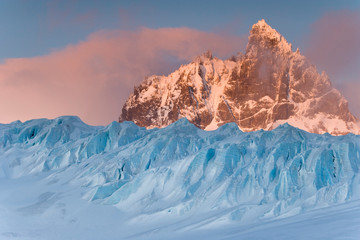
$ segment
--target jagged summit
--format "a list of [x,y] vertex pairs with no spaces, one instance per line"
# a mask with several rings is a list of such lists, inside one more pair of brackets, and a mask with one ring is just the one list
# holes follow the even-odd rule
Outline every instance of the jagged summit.
[[280,39],[281,35],[274,29],[269,25],[268,25],[264,19],[262,19],[257,22],[257,23],[253,25],[251,30],[250,31],[250,36],[254,35],[258,35],[272,39]]
[[270,26],[266,23],[264,19],[258,21],[258,23],[254,24],[251,29],[249,39],[249,43],[247,47],[247,52],[251,51],[251,48],[256,47],[254,48],[270,49],[274,49],[280,51],[284,54],[290,54],[292,51],[292,45],[286,41],[286,40],[283,36]]
[[[209,61],[213,60],[214,57],[211,51],[212,50],[207,50],[207,51],[200,55],[195,57],[193,61],[191,62],[196,63],[201,63],[201,64],[205,61]],[[215,58],[217,59],[216,56]]]
[[250,37],[254,35],[257,35],[266,38],[279,40],[281,36],[278,32],[269,25],[266,23],[264,19],[261,20],[260,20],[255,24],[253,25],[251,30],[250,31]]
[[197,126],[206,130],[213,130],[228,122],[235,122],[244,131],[267,130],[272,129],[286,122],[301,129],[315,133],[323,133],[328,132],[335,135],[350,133],[360,134],[359,128],[356,123],[357,119],[348,111],[348,104],[340,92],[333,88],[326,73],[319,74],[315,66],[310,64],[306,58],[297,50],[293,52],[292,47],[281,34],[267,24],[264,20],[259,20],[250,31],[249,40],[244,54],[228,60],[222,60],[214,57],[210,51],[197,57],[191,63],[182,66],[174,72],[167,76],[151,76],[136,88],[123,107],[119,121],[133,121],[138,125],[148,128],[164,127],[184,117]]

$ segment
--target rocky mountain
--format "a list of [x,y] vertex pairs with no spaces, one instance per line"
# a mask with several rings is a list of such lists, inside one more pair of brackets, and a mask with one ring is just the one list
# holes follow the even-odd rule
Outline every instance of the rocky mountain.
[[184,117],[197,126],[206,130],[213,130],[228,122],[235,122],[244,131],[253,131],[261,129],[270,130],[281,124],[286,122],[301,129],[314,133],[328,133],[339,135],[351,132],[356,134],[360,133],[356,118],[349,112],[347,100],[332,85],[326,73],[319,74],[315,66],[310,64],[308,60],[302,55],[299,50],[293,51],[290,43],[274,29],[269,26],[263,19],[254,24],[250,32],[248,44],[244,55],[239,55],[228,60],[222,60],[212,56],[211,52],[206,53],[167,76],[151,76],[145,79],[134,91],[123,107],[119,121],[132,121],[139,125],[147,128],[164,127]]

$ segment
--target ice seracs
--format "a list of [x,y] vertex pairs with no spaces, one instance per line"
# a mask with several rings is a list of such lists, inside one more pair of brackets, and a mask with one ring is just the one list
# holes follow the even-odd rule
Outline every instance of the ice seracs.
[[270,131],[242,132],[235,123],[228,123],[213,131],[205,131],[198,128],[184,118],[164,128],[147,130],[131,122],[113,123],[105,127],[90,127],[73,117],[63,117],[53,120],[42,119],[0,126],[0,178],[10,179],[25,177],[38,174],[47,174],[48,180],[72,178],[65,180],[80,188],[85,199],[99,203],[116,205],[121,211],[162,215],[166,218],[171,216],[214,211],[223,211],[223,216],[230,221],[249,221],[254,218],[261,219],[284,214],[293,214],[319,207],[359,199],[360,173],[360,137],[352,134],[344,136],[319,135],[308,133],[285,123]]
[[[326,226],[336,224],[337,232],[341,232],[344,213],[359,209],[360,190],[360,136],[352,134],[343,136],[321,135],[309,133],[285,123],[270,131],[242,132],[235,123],[227,123],[212,131],[204,131],[183,118],[163,128],[144,129],[131,122],[113,123],[104,127],[87,126],[78,117],[61,117],[53,120],[43,119],[0,125],[0,223],[0,238],[13,237],[13,232],[20,233],[21,238],[48,235],[40,239],[68,239],[77,231],[81,239],[103,239],[103,228],[113,233],[108,239],[115,239],[119,236],[134,239],[149,239],[149,232],[153,239],[170,239],[169,235],[163,238],[158,238],[156,234],[165,231],[188,234],[193,230],[208,233],[209,229],[218,231],[217,239],[225,234],[232,238],[235,229],[240,233],[248,233],[248,226],[267,227],[268,223],[291,216],[300,220],[312,211],[318,209],[312,216],[316,216],[316,228],[319,223],[319,217],[323,219],[321,223]],[[334,215],[329,209],[337,209],[343,206],[347,209]],[[354,218],[349,218],[351,225],[355,230],[359,227],[353,223]],[[89,232],[89,226],[95,226],[91,235],[83,235]],[[285,220],[278,227],[287,225]],[[319,209],[331,205],[327,210]],[[54,236],[53,227],[58,229]],[[99,221],[103,224],[99,231]],[[197,236],[194,231],[190,236]],[[326,223],[331,218],[331,224]]]
[[226,60],[218,59],[208,52],[196,58],[191,63],[182,66],[174,72],[167,76],[151,76],[136,88],[126,102],[122,110],[119,121],[132,121],[139,125],[147,128],[164,127],[183,117],[202,129],[213,130],[228,122],[234,122],[244,131],[253,131],[261,129],[272,129],[282,123],[287,122],[294,126],[313,133],[330,133],[334,135],[340,135],[352,132],[358,135],[359,131],[356,118],[350,113],[346,99],[332,85],[326,73],[319,74],[315,66],[310,64],[308,60],[302,55],[299,50],[293,51],[291,46],[282,35],[268,25],[264,20],[260,20],[251,29],[245,54]]

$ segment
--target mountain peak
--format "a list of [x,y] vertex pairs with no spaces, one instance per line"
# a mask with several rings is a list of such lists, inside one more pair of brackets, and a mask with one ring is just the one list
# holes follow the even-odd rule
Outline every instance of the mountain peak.
[[266,22],[264,19],[262,19],[252,26],[252,28],[250,32],[249,40],[248,49],[255,45],[257,47],[265,48],[267,49],[271,49],[276,48],[285,53],[290,53],[292,52],[292,48],[291,44],[287,42],[285,38],[268,24]]
[[270,25],[267,23],[266,22],[264,19],[259,20],[256,24],[254,24],[252,28],[259,27],[264,28],[268,28],[272,29]]
[[196,57],[195,58],[193,61],[194,62],[198,62],[198,63],[202,62],[211,61],[213,59],[213,55],[211,51],[209,50],[207,50],[207,51]]
[[236,123],[242,131],[253,131],[261,129],[271,130],[280,124],[287,122],[293,126],[314,133],[322,133],[327,132],[337,135],[353,132],[358,134],[360,129],[356,125],[356,119],[348,109],[347,102],[339,92],[333,88],[326,74],[319,74],[316,68],[308,62],[306,58],[301,55],[299,51],[293,53],[290,45],[281,34],[267,24],[263,19],[252,26],[245,55],[232,61],[224,61],[212,56],[210,51],[197,57],[192,63],[183,66],[168,76],[153,76],[136,88],[123,107],[119,121],[133,121],[140,126],[148,128],[164,127],[180,119],[186,117],[193,125],[206,130],[213,130],[227,123],[232,122]]
[[253,25],[251,30],[250,33],[252,35],[258,35],[271,38],[272,39],[278,39],[282,36],[274,29],[263,19],[262,19],[257,22],[257,23]]

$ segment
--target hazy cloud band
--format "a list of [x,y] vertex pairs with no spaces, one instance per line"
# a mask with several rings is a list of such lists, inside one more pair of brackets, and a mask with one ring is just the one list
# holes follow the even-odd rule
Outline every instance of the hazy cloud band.
[[97,32],[91,35],[84,41],[52,52],[48,55],[28,58],[7,59],[0,67],[0,122],[4,123],[16,120],[24,120],[43,117],[52,118],[62,115],[78,115],[86,122],[90,124],[107,124],[117,119],[123,103],[132,91],[135,84],[139,84],[146,75],[169,73],[177,68],[180,63],[190,61],[196,56],[210,49],[219,57],[227,57],[241,50],[245,42],[243,38],[231,36],[220,35],[187,28],[170,28],[154,29],[142,28],[135,31],[124,31],[118,30]]

